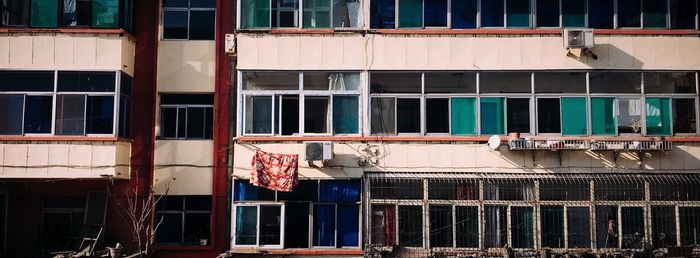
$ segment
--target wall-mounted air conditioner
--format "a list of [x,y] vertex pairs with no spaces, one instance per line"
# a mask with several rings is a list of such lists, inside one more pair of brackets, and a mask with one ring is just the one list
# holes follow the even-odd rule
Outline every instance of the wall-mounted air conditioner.
[[328,141],[315,141],[311,142],[304,142],[304,149],[305,151],[303,156],[306,161],[327,160],[331,160],[333,157],[333,148],[332,142]]
[[236,54],[236,38],[235,34],[226,34],[225,37],[225,51],[227,55],[231,56],[235,56]]
[[564,47],[568,49],[576,48],[587,49],[593,48],[594,44],[594,35],[592,29],[565,29],[563,33],[564,43]]

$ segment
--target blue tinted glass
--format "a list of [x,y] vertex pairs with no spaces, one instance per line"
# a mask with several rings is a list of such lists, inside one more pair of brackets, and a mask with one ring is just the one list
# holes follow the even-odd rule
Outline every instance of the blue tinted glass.
[[447,0],[424,0],[424,27],[447,27]]
[[87,134],[113,134],[114,96],[89,96],[87,100],[86,131]]
[[314,225],[313,244],[315,246],[335,246],[335,227],[336,213],[334,205],[324,204],[316,204],[313,208]]
[[24,129],[25,133],[50,133],[51,131],[52,108],[53,98],[52,96],[26,96],[26,105],[24,117]]
[[376,29],[390,28],[391,29],[395,28],[395,5],[394,0],[371,0],[370,3],[370,24],[371,28]]
[[530,1],[524,0],[507,0],[506,9],[507,7],[507,27],[530,27]]
[[191,6],[189,7],[196,8],[215,8],[215,0],[191,0],[190,3]]
[[188,11],[165,11],[163,15],[163,39],[187,39],[188,27]]
[[481,27],[504,27],[504,5],[503,0],[481,0]]
[[537,0],[537,10],[536,19],[537,27],[559,27],[559,0]]
[[337,205],[338,212],[338,216],[337,220],[343,223],[338,223],[338,237],[339,246],[358,246],[359,232],[359,205]]
[[115,90],[116,76],[114,72],[91,72],[69,71],[58,71],[58,79],[57,90],[63,92],[114,92]]
[[[163,0],[163,7],[177,7],[184,8],[188,7],[188,0]],[[195,1],[202,1],[200,0],[192,0]]]
[[462,0],[460,1],[453,1],[451,4],[451,8],[452,28],[462,29],[467,28],[476,28],[477,0]]
[[215,20],[215,11],[190,11],[190,19],[189,40],[214,40]]
[[618,27],[640,27],[641,23],[640,24],[641,18],[641,2],[638,0],[618,0]]
[[23,107],[24,97],[23,95],[0,95],[0,135],[18,135],[22,134],[22,113],[21,111]]
[[562,23],[563,27],[585,27],[585,0],[567,0],[562,2],[562,14],[563,12]]
[[614,22],[613,23],[614,15],[614,0],[588,0],[588,27],[593,28],[609,29],[613,28]]
[[681,0],[671,0],[670,5],[670,13],[671,29],[695,29],[695,17],[696,7],[695,1]]

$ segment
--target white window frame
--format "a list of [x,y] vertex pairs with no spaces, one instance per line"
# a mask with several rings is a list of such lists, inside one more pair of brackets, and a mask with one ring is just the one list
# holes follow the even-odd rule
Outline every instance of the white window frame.
[[[216,19],[217,15],[216,4],[213,8],[203,7],[191,7],[191,1],[197,1],[195,0],[186,0],[189,6],[185,7],[165,7],[160,4],[161,10],[161,16],[160,20],[162,25],[161,28],[161,34],[160,38],[164,41],[185,41],[190,40],[190,31],[191,11],[213,11],[215,20],[214,25],[214,30],[216,35],[216,29],[218,25]],[[165,13],[169,11],[176,12],[187,12],[187,38],[166,38],[164,34],[165,29],[164,20]],[[197,41],[213,41],[216,39],[197,39]]]
[[[162,122],[164,117],[163,115],[164,109],[176,109],[175,137],[166,137],[162,136],[162,128],[161,131],[161,139],[164,140],[209,140],[213,139],[213,131],[212,134],[212,138],[206,138],[206,112],[207,108],[212,108],[212,130],[213,128],[213,111],[214,105],[200,104],[161,104],[160,107],[160,121],[161,128],[166,125]],[[185,130],[185,137],[178,137],[179,129],[179,123],[181,122],[179,119],[179,112],[184,109],[185,115],[185,121],[186,127],[188,123],[189,119],[187,110],[191,108],[202,108],[204,111],[204,117],[205,121],[202,125],[204,132],[205,137],[201,138],[192,138],[188,137],[187,132],[187,127]]]

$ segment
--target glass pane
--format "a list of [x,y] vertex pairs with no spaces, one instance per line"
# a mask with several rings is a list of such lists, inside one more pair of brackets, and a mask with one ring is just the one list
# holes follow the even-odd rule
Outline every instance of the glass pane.
[[506,110],[507,122],[507,132],[530,133],[530,99],[508,98],[506,101],[507,106]]
[[182,236],[183,232],[182,223],[182,213],[157,213],[156,219],[160,224],[156,233],[156,242],[161,243],[178,244],[182,244]]
[[176,137],[179,138],[186,138],[187,136],[187,113],[186,108],[178,108],[177,119],[178,119],[177,128],[177,133]]
[[396,116],[401,119],[397,119],[397,133],[420,133],[421,122],[420,108],[421,110],[420,99],[404,99],[398,98],[396,106]]
[[585,27],[585,7],[586,3],[585,0],[563,0],[562,3],[562,27]]
[[164,11],[163,16],[163,39],[187,39],[188,35],[188,11]]
[[296,72],[243,72],[243,90],[299,90],[299,74]]
[[335,246],[336,214],[335,205],[329,204],[315,204],[313,207],[313,216],[314,220],[313,231],[313,246]]
[[642,207],[621,207],[622,211],[622,237],[623,239],[622,248],[641,249],[644,236],[645,232],[644,228],[645,224],[644,217],[644,212]]
[[428,182],[429,199],[434,200],[478,200],[479,190],[478,183],[474,181],[465,179],[461,180],[453,179],[430,179]]
[[204,129],[204,138],[207,139],[212,139],[213,135],[213,108],[211,107],[207,107],[209,108],[205,108]]
[[58,135],[83,135],[85,126],[85,95],[57,95],[56,114],[56,128],[55,133]]
[[[188,0],[163,0],[162,4],[164,8],[165,7],[176,7],[187,8],[188,6]],[[195,1],[197,0],[193,0]]]
[[449,98],[427,98],[426,101],[426,133],[449,133],[450,114],[449,107]]
[[241,20],[241,28],[270,28],[270,0],[241,0],[241,10],[242,15]]
[[541,229],[542,247],[549,248],[564,248],[564,208],[561,206],[541,206],[541,218],[540,225]]
[[485,181],[484,184],[484,196],[486,200],[533,200],[534,197],[533,192],[533,183],[527,181],[519,183],[510,182],[506,181]]
[[590,213],[588,207],[567,207],[567,223],[568,245],[569,248],[591,248],[590,237],[590,233],[591,229],[590,224]]
[[595,214],[596,228],[597,248],[615,248],[619,247],[617,238],[619,233],[617,224],[618,218],[618,213],[617,206],[596,206]]
[[51,133],[52,116],[53,106],[53,96],[26,96],[25,100],[24,121],[24,133]]
[[396,122],[395,98],[371,98],[371,134],[396,134],[395,120]]
[[452,220],[452,206],[447,206],[429,205],[429,219],[430,241],[430,247],[453,247],[453,237],[452,228],[454,224]]
[[160,94],[160,101],[161,105],[169,104],[170,105],[213,105],[214,94]]
[[298,15],[299,5],[298,0],[272,0],[273,5],[272,14],[272,23],[273,27],[298,27]]
[[85,72],[63,71],[58,71],[58,78],[57,91],[64,92],[115,92],[116,76],[115,72]]
[[371,205],[371,243],[375,244],[379,244],[383,246],[393,246],[396,242],[396,206],[392,205]]
[[305,0],[304,3],[304,13],[303,17],[304,21],[303,24],[304,28],[330,28],[331,11],[330,2],[332,0]]
[[537,27],[559,27],[559,14],[560,16],[559,0],[537,0],[536,4],[537,8],[537,12],[536,17]]
[[333,0],[333,27],[338,28],[344,28],[351,27],[356,28],[360,27],[361,17],[361,2],[358,0]]
[[614,25],[614,0],[588,0],[588,27],[592,28],[605,29],[612,29]]
[[480,93],[531,93],[531,73],[527,72],[483,72],[479,74]]
[[190,11],[189,37],[190,40],[214,40],[215,28],[215,11],[194,11]]
[[114,114],[114,96],[89,96],[87,99],[86,131],[87,134],[113,134]]
[[[280,103],[281,109],[276,108],[275,113],[275,122],[279,122],[281,125],[281,135],[291,135],[299,133],[299,95],[284,95],[275,98],[276,103]],[[275,133],[279,133],[279,129],[275,125]]]
[[589,182],[585,181],[577,182],[569,182],[558,180],[540,180],[540,200],[556,200],[563,201],[586,200],[590,200]]
[[329,90],[334,91],[359,90],[359,82],[360,78],[358,73],[346,73],[312,72],[304,72],[303,90]]
[[423,221],[422,206],[399,206],[398,217],[399,237],[399,245],[409,247],[423,247]]
[[679,210],[680,221],[681,239],[681,245],[686,246],[695,245],[700,242],[700,234],[697,233],[700,232],[700,207],[680,207]]
[[333,126],[335,134],[354,134],[358,133],[359,121],[358,109],[359,107],[359,101],[357,96],[335,96],[333,100]]
[[419,0],[397,0],[399,7],[399,28],[419,28],[423,27],[423,1]]
[[644,83],[645,93],[696,93],[696,81],[694,72],[644,72]]
[[453,1],[451,4],[451,17],[452,21],[451,26],[454,29],[461,29],[476,28],[477,12],[477,0],[462,0],[460,1]]
[[538,133],[561,133],[561,128],[560,103],[560,99],[556,98],[538,98],[537,101],[538,127]]
[[667,0],[643,0],[643,6],[644,24],[643,24],[645,28],[666,28],[667,26],[666,22],[667,6]]
[[234,242],[235,245],[256,245],[257,241],[257,206],[237,206],[236,209],[236,214]]
[[246,98],[246,107],[245,122],[246,126],[245,133],[254,134],[256,133],[261,134],[268,134],[272,133],[272,97],[264,96],[254,96]]
[[424,0],[425,15],[424,22],[424,27],[447,27],[447,10],[448,6],[447,4],[447,0]]
[[305,113],[304,129],[305,133],[329,133],[329,120],[329,97],[305,97]]
[[176,137],[177,127],[177,108],[161,108],[161,136],[165,138],[172,138]]
[[618,19],[618,27],[640,27],[641,15],[641,0],[617,0],[618,6],[617,10],[619,11],[617,15]]
[[466,206],[455,206],[456,220],[456,247],[478,247],[479,235],[478,230],[479,230],[478,226],[479,220],[478,211],[478,207]]
[[623,133],[641,133],[641,129],[643,125],[641,118],[642,114],[643,104],[642,100],[637,98],[618,98],[617,121],[618,133],[622,134]]
[[535,93],[586,93],[586,74],[583,72],[544,72],[540,73],[535,73]]
[[192,211],[211,211],[212,201],[212,197],[209,195],[190,195],[188,196],[184,196],[185,204],[185,210]]
[[481,115],[480,119],[481,125],[481,134],[495,134],[500,135],[505,134],[504,121],[504,116],[503,118],[504,110],[504,98],[481,98],[480,109]]
[[187,138],[192,139],[200,139],[204,138],[205,111],[204,113],[205,108],[190,108],[185,109],[187,110],[187,123],[186,132]]
[[338,223],[338,245],[342,247],[354,247],[359,245],[359,230],[360,226],[359,211],[359,205],[355,204],[356,205],[337,205],[338,212],[338,216],[337,220],[342,223]]
[[190,3],[190,7],[195,8],[215,8],[216,6],[216,1],[214,0],[191,0]]
[[584,135],[588,134],[587,129],[587,114],[586,97],[565,97],[561,99],[561,107],[562,129],[562,135]]
[[615,98],[591,98],[591,115],[592,135],[616,135],[615,106]]
[[22,135],[22,111],[24,108],[24,95],[0,95],[0,135]]
[[506,6],[507,10],[507,27],[531,27],[530,18],[530,1],[516,0],[507,0]]
[[409,199],[418,200],[423,199],[424,194],[423,189],[423,181],[420,179],[378,179],[370,181],[370,195],[372,199]]
[[671,135],[671,113],[670,98],[646,98],[646,123],[647,135]]
[[54,78],[55,76],[53,71],[0,71],[0,91],[17,91],[28,92],[26,91],[35,92],[53,92],[54,84]]
[[481,21],[481,27],[504,27],[504,0],[481,0],[481,9],[480,13]]
[[360,201],[360,180],[320,180],[318,194],[321,202],[349,203],[355,203]]
[[54,0],[32,0],[31,5],[30,26],[35,27],[54,28],[58,26],[58,1]]
[[695,21],[696,5],[695,1],[681,0],[670,0],[670,21],[671,29],[692,29],[696,28]]
[[[29,18],[30,0],[16,0],[14,1],[8,1],[0,3],[1,9],[4,9],[0,13],[0,26],[27,26],[29,22]],[[3,239],[1,235],[0,239]],[[2,250],[1,246],[0,250]]]
[[287,202],[285,205],[285,225],[284,223],[285,231],[285,238],[284,242],[285,248],[309,248],[309,219],[311,215],[310,212],[310,203],[306,202]]
[[395,0],[374,0],[370,2],[370,27],[373,29],[395,29]]
[[697,133],[696,122],[696,116],[695,99],[673,99],[673,123],[674,133]]
[[459,135],[473,135],[477,134],[476,129],[476,98],[451,98],[451,130],[452,134]]
[[[184,229],[184,245],[201,245],[200,240],[205,239],[210,240],[211,220],[211,213],[189,213],[185,214]],[[211,241],[207,241],[207,245],[211,245]]]
[[235,180],[233,184],[233,200],[236,201],[275,201],[275,191],[260,187],[250,184],[248,180]]
[[310,201],[315,202],[319,200],[319,185],[318,180],[299,180],[297,185],[294,187],[294,191],[288,192],[277,192],[277,200],[282,201]]
[[371,73],[370,89],[370,93],[421,93],[422,81],[421,73]]
[[280,240],[281,220],[281,206],[268,206],[260,205],[260,226],[259,230],[260,240],[259,245],[277,245],[281,244]]
[[429,72],[425,74],[425,93],[476,93],[476,73],[454,72]]
[[483,232],[484,240],[484,248],[501,248],[507,244],[507,235],[509,231],[507,223],[507,207],[503,206],[484,206],[484,213],[485,227]]
[[645,187],[643,182],[639,181],[613,182],[601,181],[595,181],[595,200],[621,201],[644,200],[645,193]]
[[590,78],[590,93],[641,93],[641,74],[638,72],[592,72],[589,74]]
[[92,27],[99,28],[119,28],[119,0],[92,0]]
[[655,248],[664,248],[676,246],[676,221],[675,206],[656,206],[658,207],[651,206],[652,242]]

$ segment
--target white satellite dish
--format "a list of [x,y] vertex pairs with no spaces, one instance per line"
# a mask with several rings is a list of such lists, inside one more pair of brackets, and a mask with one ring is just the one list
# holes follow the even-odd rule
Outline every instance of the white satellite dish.
[[489,138],[488,143],[488,145],[490,149],[495,150],[493,151],[498,150],[498,149],[501,144],[501,140],[499,136],[497,135],[493,135]]

